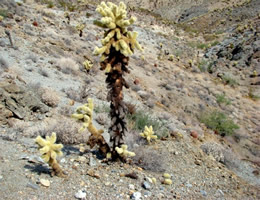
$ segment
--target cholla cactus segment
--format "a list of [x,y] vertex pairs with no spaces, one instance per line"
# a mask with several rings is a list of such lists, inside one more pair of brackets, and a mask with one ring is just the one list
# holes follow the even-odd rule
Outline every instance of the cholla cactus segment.
[[0,15],[0,23],[4,18],[4,17]]
[[84,67],[88,70],[90,70],[92,68],[93,64],[90,60],[85,60],[83,63]]
[[143,138],[148,139],[146,140],[150,143],[152,139],[157,139],[157,136],[155,135],[154,134],[152,126],[149,127],[149,129],[146,125],[145,128],[145,129],[143,133],[140,133],[140,136],[145,137]]
[[134,154],[136,153],[128,151],[127,148],[128,148],[127,145],[122,144],[120,148],[118,147],[115,148],[115,149],[120,156],[124,158],[128,157],[132,157],[136,155]]
[[94,24],[98,26],[109,30],[105,32],[104,37],[101,42],[103,46],[100,48],[96,48],[94,52],[95,55],[105,55],[106,58],[110,52],[110,48],[115,48],[116,50],[121,52],[124,56],[128,56],[133,54],[133,50],[136,48],[142,50],[140,45],[137,40],[137,32],[133,32],[127,31],[127,27],[134,23],[137,19],[135,17],[127,18],[127,13],[126,6],[122,1],[118,6],[110,2],[107,3],[103,2],[97,7],[96,11],[102,15],[101,19],[94,22]]
[[72,114],[72,118],[79,120],[81,120],[83,122],[83,126],[81,127],[79,131],[81,132],[85,130],[85,128],[87,128],[92,121],[93,110],[94,108],[93,99],[89,98],[88,101],[88,103],[78,107],[76,110],[76,113]]
[[40,136],[38,136],[35,140],[36,143],[38,144],[40,153],[42,154],[42,157],[45,162],[49,162],[52,158],[52,160],[56,160],[56,157],[57,155],[60,156],[62,155],[62,151],[60,150],[64,147],[63,146],[62,144],[55,144],[56,140],[56,134],[54,131],[51,136],[52,137],[46,136],[46,139],[44,139]]

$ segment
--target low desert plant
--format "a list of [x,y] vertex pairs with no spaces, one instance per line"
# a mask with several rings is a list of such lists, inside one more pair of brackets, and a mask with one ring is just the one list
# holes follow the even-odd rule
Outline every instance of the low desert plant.
[[233,122],[233,120],[229,118],[223,113],[219,111],[215,110],[211,111],[202,113],[199,117],[200,122],[204,123],[206,126],[222,136],[228,135],[232,135],[235,131],[237,129],[239,129],[239,126]]
[[216,100],[219,105],[221,104],[230,105],[231,103],[231,101],[227,98],[226,98],[225,94],[218,94],[220,95],[216,95]]
[[169,129],[165,128],[165,122],[161,121],[163,120],[156,119],[151,117],[151,114],[145,111],[141,110],[138,110],[140,111],[136,111],[133,115],[127,115],[129,123],[130,124],[132,124],[132,129],[140,131],[143,131],[145,128],[145,126],[152,126],[155,133],[159,138],[164,137],[166,137],[168,134],[168,130]]
[[236,87],[234,86],[238,85],[238,83],[235,79],[228,75],[223,75],[221,78],[225,85],[226,84],[231,86],[232,87]]

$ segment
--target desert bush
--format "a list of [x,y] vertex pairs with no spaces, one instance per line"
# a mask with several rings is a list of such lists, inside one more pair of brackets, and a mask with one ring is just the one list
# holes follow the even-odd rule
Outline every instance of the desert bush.
[[204,123],[207,127],[215,131],[216,133],[222,135],[220,136],[231,135],[236,131],[234,130],[239,129],[239,126],[233,122],[233,120],[228,118],[225,114],[216,110],[211,111],[202,113],[199,117],[200,122]]
[[151,117],[151,114],[145,111],[141,110],[137,111],[132,115],[128,114],[127,117],[130,125],[131,123],[132,125],[132,129],[140,131],[143,131],[145,126],[152,126],[155,133],[159,138],[168,136],[169,131],[167,130],[169,129],[165,128],[165,122],[161,120],[154,118]]
[[24,131],[26,135],[27,135],[34,138],[35,137],[39,135],[43,137],[50,134],[50,133],[55,132],[57,135],[57,143],[68,144],[75,144],[86,143],[88,140],[89,134],[87,130],[83,132],[79,133],[78,131],[81,126],[82,125],[69,117],[65,117],[60,115],[51,119],[42,121],[40,123],[36,124],[33,126]]
[[158,150],[154,149],[151,147],[143,146],[139,146],[139,147],[134,149],[136,156],[133,157],[133,162],[138,166],[146,170],[150,170],[156,172],[162,172],[166,171],[166,169],[167,159],[166,161],[167,156],[163,154],[166,154],[166,152],[159,152]]
[[49,88],[42,88],[40,92],[41,94],[41,98],[43,102],[44,103],[49,106],[52,107],[57,107],[58,103],[59,105],[60,98],[57,93],[53,90]]
[[56,64],[57,64],[58,68],[65,74],[72,74],[76,75],[77,74],[79,70],[79,66],[73,59],[69,58],[65,58],[63,57],[58,60]]
[[233,78],[229,75],[223,75],[221,78],[225,85],[226,84],[232,86],[230,87],[234,87],[239,84],[238,83],[238,82]]
[[230,105],[231,103],[231,101],[227,98],[226,98],[225,94],[218,94],[220,95],[216,95],[216,100],[219,105],[221,104]]

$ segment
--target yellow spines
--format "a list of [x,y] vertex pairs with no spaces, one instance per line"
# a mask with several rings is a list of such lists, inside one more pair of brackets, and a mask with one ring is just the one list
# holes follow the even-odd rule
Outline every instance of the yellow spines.
[[131,152],[127,150],[128,146],[124,144],[119,147],[121,148],[117,147],[115,149],[119,155],[120,156],[124,158],[128,157],[132,157],[136,155],[135,154],[134,152]]
[[110,52],[110,48],[113,47],[118,51],[120,51],[123,55],[128,56],[133,54],[133,50],[136,48],[139,50],[143,50],[137,40],[137,32],[131,32],[127,30],[127,27],[134,23],[136,20],[136,18],[132,16],[131,18],[127,19],[127,13],[126,6],[122,1],[118,6],[113,3],[109,2],[107,4],[103,2],[97,7],[96,11],[100,13],[102,17],[100,20],[96,20],[94,23],[100,27],[109,29],[105,34],[103,39],[101,40],[102,46],[101,48],[96,47],[93,53],[96,55],[102,55],[101,61],[104,61]]
[[144,137],[148,142],[149,144],[153,138],[154,140],[157,139],[157,136],[155,135],[154,134],[152,126],[149,127],[149,129],[146,125],[145,128],[145,129],[143,133],[140,133],[140,136]]
[[72,114],[71,117],[76,119],[79,120],[83,121],[83,125],[79,130],[79,132],[81,132],[85,130],[87,127],[88,129],[89,124],[92,123],[92,117],[94,106],[93,101],[90,97],[88,100],[88,103],[78,107],[76,110],[76,113]]
[[35,140],[35,141],[39,148],[39,150],[42,155],[43,160],[48,163],[51,159],[56,161],[56,157],[57,155],[60,156],[62,155],[62,151],[60,150],[64,147],[63,146],[62,144],[55,144],[56,140],[56,134],[54,131],[51,136],[52,137],[46,136],[46,139],[44,139],[40,136],[38,136]]
[[83,63],[84,67],[88,70],[90,70],[92,68],[93,64],[90,60],[85,60]]

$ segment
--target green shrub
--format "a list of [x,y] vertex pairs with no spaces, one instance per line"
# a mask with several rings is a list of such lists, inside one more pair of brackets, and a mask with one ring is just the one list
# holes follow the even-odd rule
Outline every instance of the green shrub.
[[239,126],[233,122],[233,120],[228,118],[225,114],[216,110],[212,110],[214,111],[206,112],[202,113],[199,117],[200,122],[204,123],[206,126],[222,136],[228,135],[232,135],[236,129],[239,129]]
[[226,84],[231,85],[229,86],[236,87],[234,86],[238,85],[238,83],[235,79],[228,75],[224,75],[221,77],[223,82]]
[[4,17],[5,19],[8,15],[8,10],[4,9],[0,9],[0,16]]
[[168,130],[169,129],[165,128],[165,122],[161,121],[163,120],[156,119],[151,117],[151,114],[146,112],[147,111],[140,110],[131,115],[129,113],[127,116],[128,119],[133,126],[132,128],[135,130],[142,131],[143,131],[145,126],[152,126],[155,133],[159,138],[168,136]]
[[216,95],[216,100],[219,105],[221,104],[230,105],[231,103],[231,101],[225,97],[225,94],[219,94],[221,95]]

